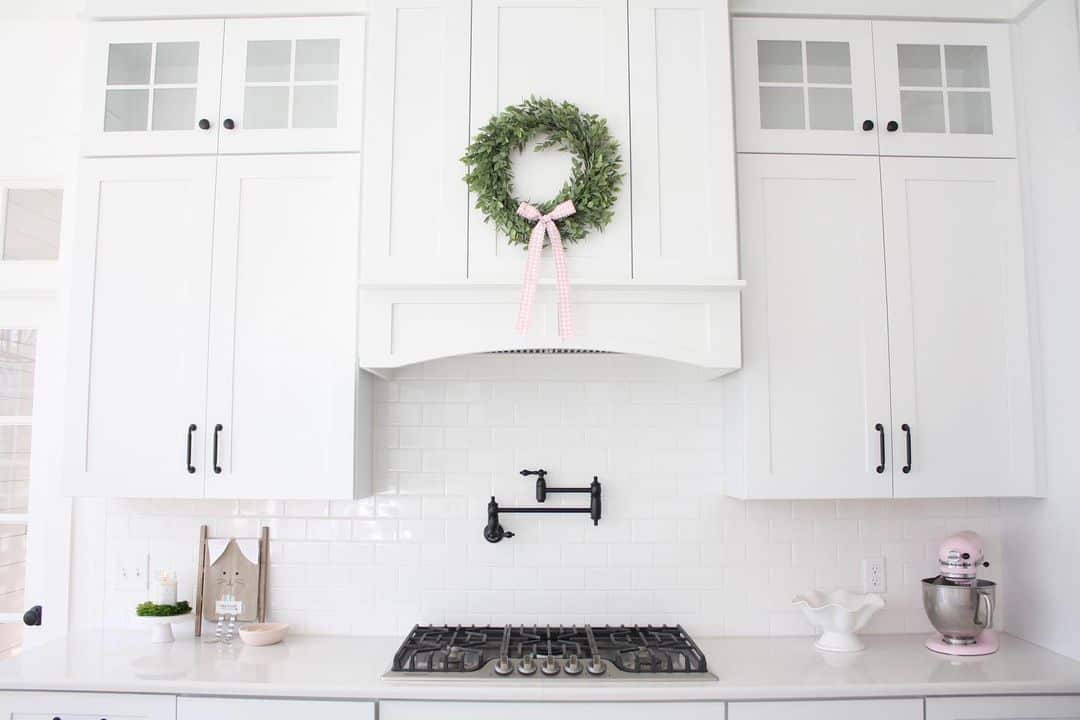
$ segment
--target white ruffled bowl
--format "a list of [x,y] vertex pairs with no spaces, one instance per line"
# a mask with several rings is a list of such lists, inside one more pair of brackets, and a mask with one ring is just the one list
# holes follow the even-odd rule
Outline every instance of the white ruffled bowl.
[[792,603],[801,607],[808,621],[820,630],[821,634],[814,646],[821,650],[836,652],[854,652],[862,650],[865,646],[855,634],[864,627],[873,614],[884,607],[885,603],[881,596],[876,594],[859,594],[840,589],[826,593],[818,590],[794,597]]

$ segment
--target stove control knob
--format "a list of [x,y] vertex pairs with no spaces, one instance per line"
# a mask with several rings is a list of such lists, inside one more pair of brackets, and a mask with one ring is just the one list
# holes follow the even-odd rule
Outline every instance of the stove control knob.
[[537,667],[532,655],[525,655],[518,668],[518,672],[523,675],[531,676],[536,673]]
[[553,676],[559,674],[561,667],[559,662],[553,656],[548,656],[541,665],[541,671],[544,675]]
[[508,657],[504,655],[505,656],[500,657],[494,666],[494,671],[497,675],[504,676],[512,674],[514,670],[514,668]]
[[566,662],[564,669],[567,674],[575,676],[581,674],[583,666],[577,655],[571,655]]
[[596,676],[603,675],[606,671],[606,665],[600,660],[596,658],[592,658],[587,665],[586,668],[589,674]]

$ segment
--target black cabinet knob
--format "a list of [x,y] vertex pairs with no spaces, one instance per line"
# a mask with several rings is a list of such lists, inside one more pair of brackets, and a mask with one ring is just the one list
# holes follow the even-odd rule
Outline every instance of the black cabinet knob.
[[228,130],[233,130],[235,127],[235,122],[230,118],[226,118],[222,123],[224,128]]
[[39,605],[35,605],[26,611],[23,616],[23,621],[26,626],[40,626],[42,621],[42,607]]
[[202,130],[210,130],[211,124],[209,120],[205,118],[199,120],[198,127]]
[[862,124],[862,131],[870,131],[874,129],[874,122],[871,120],[864,120]]
[[899,128],[899,124],[896,120],[892,120],[887,123],[886,128],[887,132],[896,132]]

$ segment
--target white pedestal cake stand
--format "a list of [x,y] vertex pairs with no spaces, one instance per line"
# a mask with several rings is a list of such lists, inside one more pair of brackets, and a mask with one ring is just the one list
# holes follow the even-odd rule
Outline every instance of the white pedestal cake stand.
[[172,624],[179,624],[188,622],[193,619],[193,614],[190,610],[189,612],[181,615],[167,616],[137,616],[136,619],[139,624],[150,627],[151,631],[151,642],[157,644],[174,642],[174,635],[172,629]]

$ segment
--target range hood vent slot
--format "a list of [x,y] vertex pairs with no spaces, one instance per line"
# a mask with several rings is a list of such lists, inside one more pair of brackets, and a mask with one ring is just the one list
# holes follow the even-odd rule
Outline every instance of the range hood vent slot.
[[612,351],[582,348],[523,348],[519,349],[510,349],[490,351],[484,354],[496,355],[509,354],[598,354],[617,354]]

